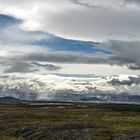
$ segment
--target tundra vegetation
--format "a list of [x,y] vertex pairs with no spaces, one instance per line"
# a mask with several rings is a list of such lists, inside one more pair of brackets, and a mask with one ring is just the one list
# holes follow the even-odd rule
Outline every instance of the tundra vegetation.
[[131,139],[135,140],[139,140],[140,136],[140,105],[118,104],[109,104],[87,103],[74,103],[38,102],[21,102],[12,102],[0,103],[0,139],[3,140],[127,140]]

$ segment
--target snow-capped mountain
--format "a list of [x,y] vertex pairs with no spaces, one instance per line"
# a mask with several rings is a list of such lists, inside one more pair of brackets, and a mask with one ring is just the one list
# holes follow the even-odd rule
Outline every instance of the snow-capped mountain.
[[139,103],[140,101],[140,76],[132,75],[119,75],[104,77],[95,76],[91,76],[85,77],[87,76],[81,76],[76,77],[76,75],[71,76],[67,76],[51,74],[46,75],[29,73],[27,74],[11,73],[13,74],[4,74],[0,75],[0,95],[1,97],[10,96],[15,97],[20,99],[33,100],[37,100],[41,99],[46,100],[59,100],[80,101],[91,101],[112,102],[135,102]]

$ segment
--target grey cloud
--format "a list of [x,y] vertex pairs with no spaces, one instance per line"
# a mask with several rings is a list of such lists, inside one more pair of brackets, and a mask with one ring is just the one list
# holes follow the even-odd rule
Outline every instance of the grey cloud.
[[[110,41],[101,43],[95,46],[98,48],[99,48],[112,52],[112,54],[107,54],[93,53],[95,54],[89,53],[81,53],[60,51],[52,52],[38,52],[23,54],[25,55],[20,54],[18,57],[18,61],[24,62],[28,62],[28,64],[23,64],[25,65],[19,64],[21,63],[14,64],[13,68],[9,68],[11,69],[6,71],[30,71],[29,68],[34,66],[35,67],[44,68],[51,71],[54,70],[59,70],[62,68],[60,67],[55,65],[49,64],[45,64],[45,65],[38,62],[46,62],[54,63],[52,62],[61,63],[72,63],[91,64],[108,64],[113,65],[126,66],[130,69],[135,70],[139,70],[140,68],[140,42],[136,41],[122,41],[116,40],[118,41],[111,40]],[[13,63],[16,63],[16,58],[14,56],[10,56],[12,57],[7,59],[1,59],[1,63],[2,65],[2,61],[6,61],[12,63],[11,60],[13,60]],[[18,66],[22,65],[21,67]],[[26,65],[26,68],[22,68],[25,67]]]
[[140,42],[136,41],[117,41],[111,40],[107,42],[104,42],[96,46],[97,48],[101,48],[109,51],[113,53],[109,55],[101,54],[103,55],[95,54],[91,54],[77,53],[79,54],[72,52],[58,52],[43,54],[33,53],[29,55],[24,57],[23,59],[33,61],[40,61],[53,62],[72,63],[99,64],[109,64],[113,65],[126,66],[130,69],[135,70],[139,70],[140,66]]
[[139,66],[135,64],[130,64],[132,65],[128,65],[128,68],[134,70],[140,70],[140,64]]
[[140,83],[140,77],[130,77],[132,76],[128,77],[128,80],[121,80],[113,78],[112,80],[107,83],[109,83],[113,85],[113,86],[117,86],[126,85],[131,86],[133,84],[139,85]]
[[127,4],[140,4],[140,0],[124,0],[124,3]]
[[[107,54],[93,53],[95,54],[89,53],[81,53],[60,51],[52,52],[37,52],[24,54],[23,56],[21,53],[19,57],[18,55],[18,61],[24,62],[28,62],[29,64],[35,67],[36,66],[42,68],[44,68],[51,71],[53,70],[57,70],[62,69],[58,66],[55,66],[51,64],[49,64],[43,65],[38,62],[46,62],[66,63],[70,63],[97,64],[106,64],[122,66],[126,66],[130,69],[135,70],[139,70],[140,68],[140,42],[136,41],[122,41],[116,40],[118,41],[110,40],[111,41],[101,43],[95,46],[98,48],[99,48],[112,52],[112,54]],[[7,62],[11,60],[14,60],[15,62],[12,63],[15,63],[16,63],[16,59],[14,56],[10,58],[8,58]],[[21,72],[22,71],[28,71],[29,66],[27,64],[27,69],[22,68],[24,66],[21,66]],[[14,66],[14,72],[18,68],[17,63],[16,66]],[[30,62],[34,62],[31,64],[30,63]],[[10,71],[13,71],[13,70],[10,69]]]
[[108,8],[100,7],[102,6],[92,5],[88,3],[83,2],[80,0],[69,0],[72,2],[76,4],[90,8],[97,8],[102,9],[106,9]]
[[83,54],[83,53],[81,54],[77,53],[79,54],[72,52],[57,52],[53,53],[49,52],[51,53],[43,54],[33,53],[27,56],[23,56],[25,57],[21,58],[27,61],[36,61],[49,62],[53,62],[68,63],[86,63],[84,64],[88,63],[86,64],[94,63],[98,64],[99,63],[107,63],[107,60],[103,58],[105,57],[99,56],[101,57],[96,57],[96,54],[95,56],[90,54]]
[[[105,0],[101,2],[100,0],[98,3],[98,0],[89,1],[87,0],[88,1],[84,0],[86,1],[78,0],[69,0],[76,4],[90,8],[94,8],[105,9],[107,10],[108,8],[108,10],[112,8],[111,6],[110,8],[110,2],[112,4],[115,9],[114,5],[115,7],[115,5],[119,7],[124,6],[130,4],[134,4],[139,5],[140,4],[140,0],[113,0],[111,1]],[[109,2],[108,3],[108,4],[105,3]]]
[[[16,0],[12,3],[12,8],[10,9],[6,7],[11,7],[11,3],[7,0],[0,0],[0,6],[1,12],[6,12],[21,18],[24,22],[23,27],[31,30],[35,29],[49,32],[64,37],[93,40],[122,39],[124,40],[135,39],[139,40],[140,36],[139,26],[140,24],[140,12],[139,8],[132,8],[128,6],[123,6],[118,3],[132,3],[139,3],[139,0],[105,0],[101,1],[95,0],[93,1],[89,0],[60,0],[60,3],[56,0],[49,1],[47,0],[41,0],[43,1],[37,0],[32,1],[30,0],[26,0],[22,1]],[[38,5],[38,10],[34,10],[35,6]],[[102,6],[108,7],[106,9],[102,10]],[[99,8],[86,8],[94,6]],[[21,10],[25,11],[25,14],[20,12]],[[52,12],[56,10],[56,9],[60,12]],[[32,26],[34,25],[38,25],[37,27]],[[53,8],[50,10],[49,6]],[[29,24],[33,22],[35,24]],[[32,7],[29,6],[32,5]],[[29,12],[32,11],[32,15],[31,12]]]
[[[5,69],[4,73],[12,73],[17,72],[21,73],[36,72],[40,70],[40,68],[44,68],[49,71],[56,71],[61,69],[61,67],[50,64],[41,64],[37,62],[29,62],[29,61],[27,62],[23,60],[21,61],[13,61],[9,62],[1,63],[1,65],[6,66],[6,71]],[[7,67],[8,65],[8,69]]]
[[32,62],[32,64],[38,67],[42,67],[50,71],[56,71],[61,69],[61,67],[60,66],[56,66],[51,64],[41,64],[36,62]]
[[38,71],[38,69],[34,69],[32,65],[28,63],[24,62],[17,62],[10,64],[10,68],[8,68],[3,72],[8,73],[18,72],[22,73],[29,72],[33,72]]
[[113,54],[109,56],[105,59],[107,59],[109,64],[115,65],[119,65],[121,66],[125,65],[126,66],[130,69],[137,70],[140,68],[140,42],[136,41],[121,41],[117,40],[117,41],[112,40],[111,42],[111,40],[105,43],[101,43],[103,44],[98,45],[98,47],[104,48],[111,51],[112,53]]
[[86,39],[99,40],[114,39],[112,40],[118,39],[127,40],[134,39],[139,40],[140,33],[139,30],[140,21],[139,18],[139,12],[129,10],[124,12],[120,11],[121,12],[116,11],[106,10],[100,10],[96,9],[92,10],[88,10],[82,9],[84,10],[73,9],[75,10],[69,10],[63,13],[59,13],[55,15],[52,15],[49,19],[50,22],[48,24],[45,18],[43,18],[41,22],[47,24],[43,24],[43,29],[50,31],[57,34],[71,38],[77,38]]

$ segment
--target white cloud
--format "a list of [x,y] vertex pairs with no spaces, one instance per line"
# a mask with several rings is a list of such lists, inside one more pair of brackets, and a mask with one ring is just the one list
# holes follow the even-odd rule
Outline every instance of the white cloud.
[[22,99],[51,99],[64,99],[74,100],[91,97],[100,97],[102,98],[106,96],[107,98],[111,98],[110,101],[113,101],[114,95],[117,99],[118,98],[117,96],[121,97],[121,95],[123,95],[121,100],[123,101],[124,95],[129,97],[134,96],[140,96],[139,92],[140,88],[140,77],[133,75],[124,75],[107,77],[87,78],[66,77],[62,77],[54,75],[47,75],[35,74],[31,73],[27,74],[14,73],[12,74],[4,74],[0,76],[0,96],[11,96],[16,97]]
[[32,44],[32,46],[28,45],[14,45],[2,43],[0,43],[0,55],[1,59],[0,62],[5,60],[7,59],[11,59],[12,57],[14,61],[15,58],[20,58],[22,56],[27,55],[33,53],[37,53],[35,52],[42,53],[47,52],[47,49],[46,48],[42,48],[37,46],[33,46]]
[[[33,0],[35,1],[27,0],[22,1],[16,0],[10,2],[7,0],[0,0],[0,12],[8,14],[13,15],[24,20],[22,27],[26,30],[42,30],[48,32],[55,33],[53,34],[76,39],[74,38],[89,40],[101,40],[113,39],[132,40],[139,40],[140,36],[139,26],[140,24],[140,20],[139,15],[140,11],[138,2],[133,3],[129,1],[129,2],[122,0],[103,0],[105,1],[97,0],[89,0],[87,1],[83,0],[79,0],[76,4],[76,0],[60,0],[59,2],[56,0],[50,0],[52,1],[45,0],[39,1],[41,0]],[[91,6],[92,8],[88,7]]]

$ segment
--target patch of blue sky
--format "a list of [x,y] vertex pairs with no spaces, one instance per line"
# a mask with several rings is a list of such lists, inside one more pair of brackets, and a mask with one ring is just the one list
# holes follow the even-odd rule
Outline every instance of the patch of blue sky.
[[93,74],[71,74],[57,73],[51,73],[57,76],[65,77],[69,77],[82,78],[98,78],[101,77]]
[[99,52],[107,54],[111,54],[111,52],[103,49],[98,48],[95,46],[99,44],[98,42],[82,41],[74,40],[66,39],[59,37],[53,36],[49,39],[38,40],[32,43],[32,44],[46,47],[51,51],[68,51],[79,52],[90,53],[94,53]]
[[14,17],[2,14],[0,14],[0,29],[5,27],[10,26],[12,25],[21,23],[22,21],[19,19],[14,18]]
[[[17,30],[22,36],[24,35],[26,36],[26,40],[25,37],[18,39],[17,40],[14,35],[14,38],[10,38],[10,43],[20,43],[26,45],[24,44],[31,45],[36,45],[41,47],[45,47],[50,51],[65,51],[76,52],[91,53],[95,53],[99,52],[105,54],[112,54],[111,52],[97,47],[95,46],[100,44],[98,42],[86,41],[73,40],[69,39],[62,38],[46,32],[38,31],[25,31],[21,29],[18,27],[14,28],[14,30]],[[7,15],[0,14],[0,29],[3,29],[3,31],[5,27],[14,25],[22,23],[22,20],[16,18],[11,16]],[[1,39],[3,39],[3,41],[9,41],[8,34],[7,35],[3,37],[1,34]],[[43,38],[40,38],[40,36],[43,36]],[[36,39],[38,37],[41,39]],[[29,35],[29,39],[27,39],[28,37]],[[32,39],[30,38],[32,35]]]

